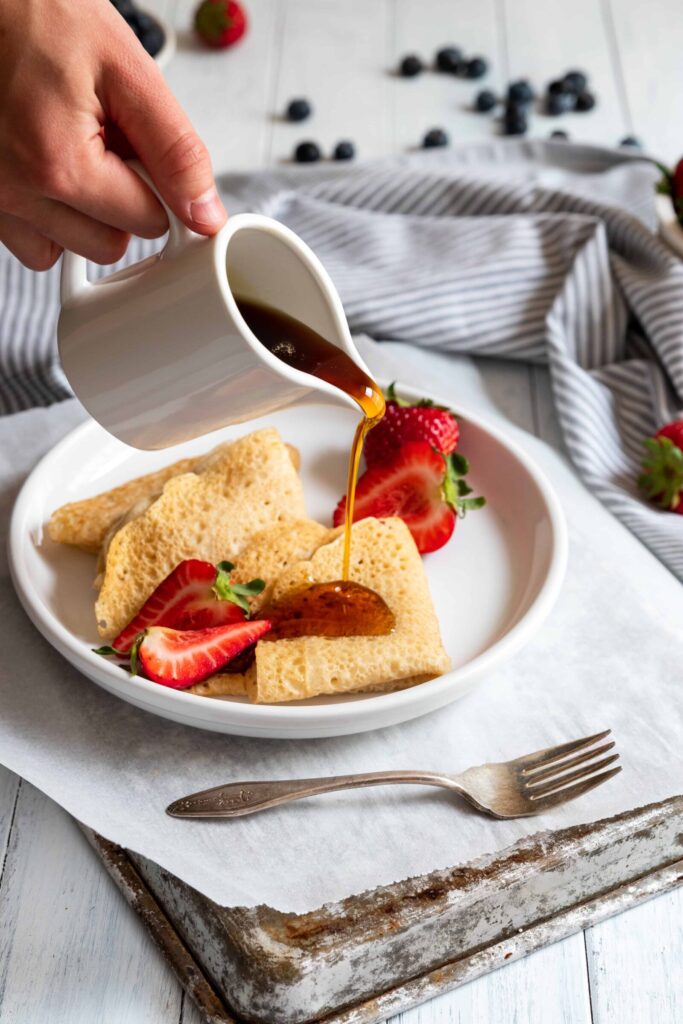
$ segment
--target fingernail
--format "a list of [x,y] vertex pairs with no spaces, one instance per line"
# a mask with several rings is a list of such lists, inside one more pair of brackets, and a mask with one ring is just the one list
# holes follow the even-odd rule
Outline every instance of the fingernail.
[[192,219],[196,224],[209,227],[216,226],[220,226],[225,218],[226,212],[215,188],[214,187],[190,204],[190,215]]

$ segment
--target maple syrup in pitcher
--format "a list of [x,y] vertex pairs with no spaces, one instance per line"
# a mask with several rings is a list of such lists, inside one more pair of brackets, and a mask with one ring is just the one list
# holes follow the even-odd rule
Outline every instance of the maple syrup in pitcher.
[[381,635],[391,632],[394,625],[393,614],[381,597],[372,590],[349,580],[351,533],[357,477],[365,435],[384,416],[385,400],[380,388],[342,349],[331,343],[307,325],[277,309],[239,296],[235,296],[239,311],[252,332],[271,353],[291,367],[322,379],[343,391],[356,401],[363,416],[355,432],[348,468],[342,568],[342,579],[303,587],[261,610],[261,615],[272,619],[273,627],[264,640],[307,635],[343,636],[356,635]]

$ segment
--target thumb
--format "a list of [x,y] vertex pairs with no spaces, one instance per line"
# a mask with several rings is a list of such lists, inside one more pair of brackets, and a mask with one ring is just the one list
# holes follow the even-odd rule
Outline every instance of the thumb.
[[227,214],[216,189],[209,154],[180,105],[172,94],[155,63],[149,58],[124,71],[118,68],[107,84],[109,113],[135,150],[164,200],[177,216],[192,230],[205,235],[215,234],[227,220]]

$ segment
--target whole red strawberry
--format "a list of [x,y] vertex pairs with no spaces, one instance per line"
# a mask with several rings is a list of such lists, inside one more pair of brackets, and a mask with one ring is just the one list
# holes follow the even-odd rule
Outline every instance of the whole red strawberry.
[[245,34],[247,27],[247,20],[245,12],[241,5],[235,0],[204,0],[196,10],[194,23],[197,34],[207,45],[217,48],[226,48],[233,45]]
[[647,497],[662,508],[683,515],[683,418],[665,425],[653,437],[645,441],[646,453],[642,465],[643,471],[638,480],[638,485]]
[[387,390],[387,403],[384,417],[366,438],[364,449],[366,462],[369,467],[381,464],[391,459],[405,443],[419,441],[426,442],[444,455],[450,455],[457,447],[459,432],[457,420],[450,410],[435,405],[427,399],[415,404],[411,404],[397,397],[393,383]]
[[[396,516],[402,518],[409,528],[419,552],[425,553],[439,549],[449,540],[455,527],[457,515],[463,515],[467,510],[481,507],[486,503],[484,498],[470,498],[471,489],[463,478],[469,467],[466,459],[457,452],[444,456],[426,441],[407,442],[385,462],[368,468],[358,481],[354,509],[354,521],[369,517],[383,518]],[[344,521],[347,500],[343,497],[334,512],[334,525],[339,527]]]
[[683,224],[683,157],[677,164],[673,170],[660,163],[657,165],[662,175],[656,186],[657,192],[670,196],[674,211],[680,223]]

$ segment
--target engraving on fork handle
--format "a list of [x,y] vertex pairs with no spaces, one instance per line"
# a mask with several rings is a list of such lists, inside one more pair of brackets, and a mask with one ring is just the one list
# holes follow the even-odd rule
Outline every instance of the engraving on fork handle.
[[214,817],[234,817],[243,816],[285,803],[330,792],[378,785],[397,784],[433,785],[455,791],[461,791],[454,777],[439,773],[418,771],[386,771],[300,780],[269,781],[245,783],[239,782],[206,790],[178,800],[168,806],[167,813],[172,816],[205,818]]

